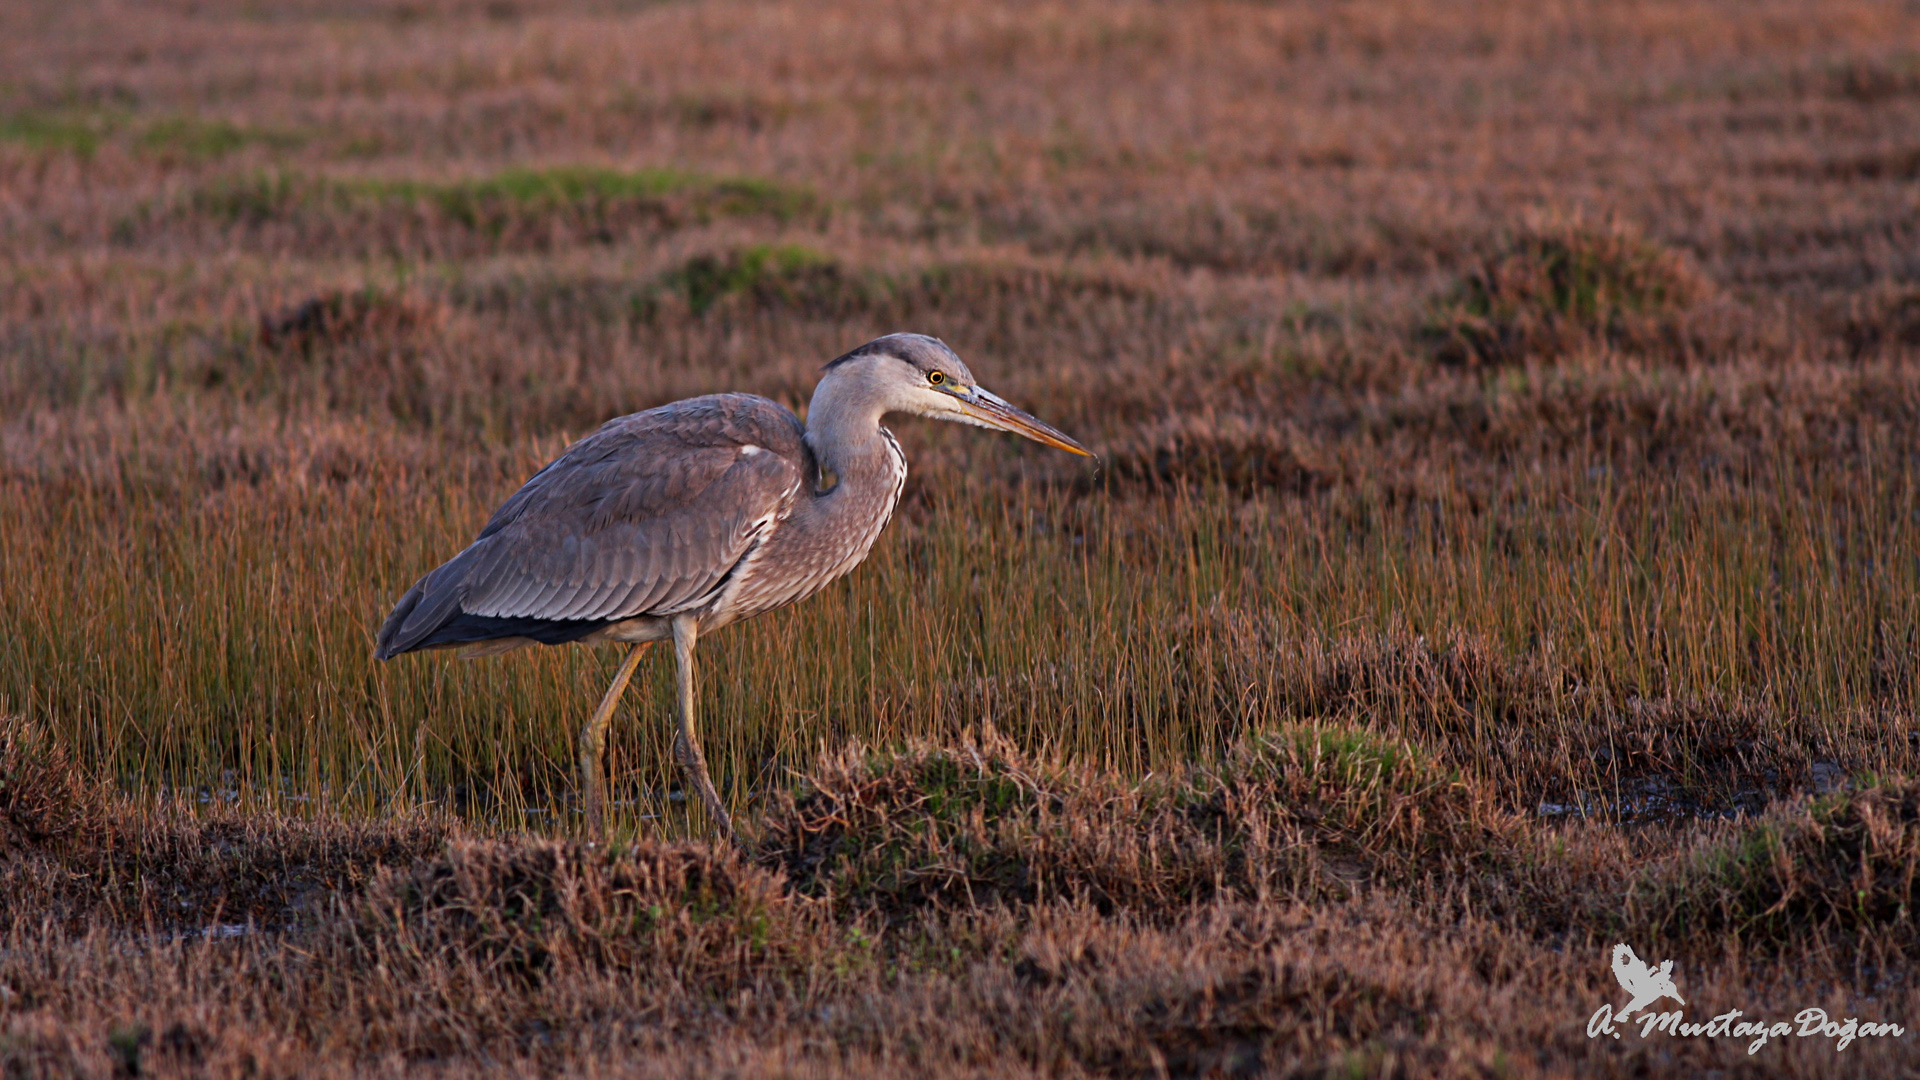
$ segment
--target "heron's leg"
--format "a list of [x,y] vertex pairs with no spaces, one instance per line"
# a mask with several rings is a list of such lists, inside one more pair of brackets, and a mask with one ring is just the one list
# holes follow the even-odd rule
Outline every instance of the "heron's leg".
[[589,837],[595,840],[605,840],[604,781],[601,759],[611,718],[617,703],[635,670],[646,645],[635,644],[621,665],[598,707],[581,730],[579,744],[580,789]]
[[677,616],[672,622],[677,674],[678,724],[676,751],[686,777],[696,789],[714,819],[729,840],[737,840],[729,814],[712,785],[695,726],[695,677],[693,651],[697,636],[697,624],[692,616]]

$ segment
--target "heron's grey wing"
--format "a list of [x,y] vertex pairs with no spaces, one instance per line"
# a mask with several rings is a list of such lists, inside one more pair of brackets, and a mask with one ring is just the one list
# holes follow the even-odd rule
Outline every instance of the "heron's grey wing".
[[461,610],[482,616],[602,620],[671,613],[699,602],[719,585],[796,494],[802,470],[768,452],[750,453],[739,447],[702,447],[648,459],[631,455],[548,474],[543,493],[512,521],[479,542],[466,574]]
[[708,602],[773,523],[789,509],[808,471],[802,428],[790,412],[771,402],[740,394],[687,401],[611,421],[534,476],[498,510],[473,545],[425,578],[400,602],[380,636],[379,655],[390,656],[426,644],[437,629],[462,614],[493,619],[600,622],[686,610]]

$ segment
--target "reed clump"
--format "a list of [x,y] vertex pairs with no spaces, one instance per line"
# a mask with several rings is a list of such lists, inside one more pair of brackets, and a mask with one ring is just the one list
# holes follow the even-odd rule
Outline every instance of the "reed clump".
[[1456,365],[1500,365],[1553,360],[1585,344],[1640,350],[1654,349],[1684,328],[1684,318],[1716,292],[1711,283],[1688,258],[1615,223],[1597,228],[1571,218],[1531,226],[1472,267],[1437,305],[1426,330],[1439,362]]
[[100,833],[102,803],[106,793],[85,779],[65,745],[34,724],[17,717],[0,717],[0,855],[41,850],[57,850],[73,845],[82,845]]
[[492,983],[537,984],[593,971],[645,972],[650,979],[672,979],[685,994],[723,998],[772,977],[803,970],[823,926],[807,906],[786,901],[779,879],[732,852],[699,845],[644,842],[599,852],[576,844],[463,840],[377,879],[356,901],[349,947],[363,950],[362,966],[390,966],[403,981],[409,964],[427,970],[473,964],[476,978]]

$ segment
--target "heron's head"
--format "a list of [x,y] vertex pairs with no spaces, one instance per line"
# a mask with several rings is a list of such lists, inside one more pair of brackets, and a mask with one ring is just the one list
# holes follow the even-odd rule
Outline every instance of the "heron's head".
[[1059,449],[1086,456],[1092,453],[1063,433],[979,386],[962,359],[940,339],[918,334],[898,333],[876,338],[827,364],[829,379],[837,373],[855,377],[885,412],[903,412],[1010,432]]

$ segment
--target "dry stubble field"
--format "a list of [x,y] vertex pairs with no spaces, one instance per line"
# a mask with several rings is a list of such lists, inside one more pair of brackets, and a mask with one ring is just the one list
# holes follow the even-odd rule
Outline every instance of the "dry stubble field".
[[[1674,969],[1690,1018],[1828,1013],[1919,1026],[1920,724],[1920,11],[1910,3],[1449,4],[202,2],[6,4],[0,26],[0,1075],[1475,1076],[1911,1075],[1920,1039],[1588,1038],[1587,1017],[1625,995],[1607,967],[1616,941]],[[375,665],[370,642],[386,607],[541,462],[605,417],[714,389],[754,390],[803,407],[819,363],[895,328],[944,336],[991,386],[1101,450],[1098,468],[980,432],[897,423],[914,469],[902,511],[867,565],[811,603],[726,632],[703,648],[709,756],[750,837],[741,852],[714,851],[677,791],[664,720],[671,671],[650,659],[615,730],[613,849],[576,843],[569,742],[615,659],[583,648]]]

